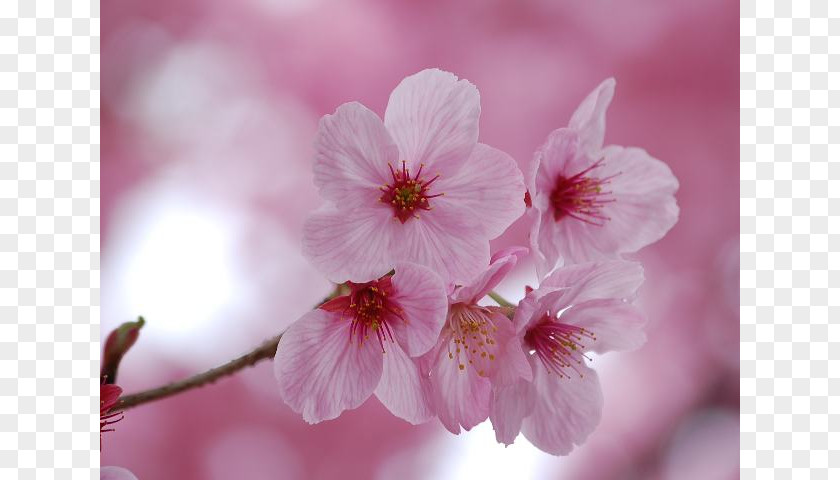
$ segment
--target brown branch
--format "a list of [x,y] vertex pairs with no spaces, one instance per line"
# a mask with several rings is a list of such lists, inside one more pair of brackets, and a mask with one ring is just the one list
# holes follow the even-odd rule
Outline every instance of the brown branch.
[[120,399],[114,410],[123,410],[164,398],[213,382],[221,378],[232,374],[247,367],[252,366],[263,360],[273,358],[276,352],[279,341],[283,333],[267,340],[257,348],[248,353],[225,364],[194,376],[156,388],[125,396]]

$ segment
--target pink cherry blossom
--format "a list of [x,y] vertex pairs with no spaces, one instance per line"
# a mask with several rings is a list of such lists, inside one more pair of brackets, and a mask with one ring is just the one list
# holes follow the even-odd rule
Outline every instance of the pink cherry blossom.
[[105,466],[100,468],[100,480],[138,480],[136,476],[131,472],[125,468],[114,466]]
[[396,262],[404,261],[424,265],[439,273],[445,281],[463,284],[479,274],[489,261],[489,240],[498,236],[523,213],[524,180],[514,160],[505,153],[478,142],[479,94],[474,85],[447,72],[430,69],[405,78],[391,94],[383,121],[374,113],[359,103],[346,103],[321,120],[315,144],[314,180],[328,204],[309,218],[304,227],[304,253],[314,265],[335,282],[366,282],[391,270]]
[[[506,384],[516,380],[520,375],[531,381],[530,367],[515,335],[513,324],[504,308],[489,306],[481,306],[477,303],[504,278],[517,262],[517,257],[526,253],[527,249],[518,247],[501,251],[494,255],[489,266],[471,285],[456,287],[449,297],[450,306],[446,322],[435,347],[423,359],[423,363],[429,371],[434,409],[441,422],[449,431],[458,434],[462,427],[467,430],[488,418],[492,393],[491,382]],[[508,364],[508,369],[497,368],[500,363]],[[498,372],[504,372],[507,376],[503,379]]]
[[633,147],[603,146],[606,110],[613,96],[616,81],[608,79],[592,92],[574,112],[567,128],[561,128],[551,133],[543,146],[536,152],[529,168],[527,181],[533,207],[528,214],[532,222],[530,241],[540,276],[546,275],[560,262],[574,263],[611,258],[623,253],[631,253],[662,238],[678,219],[678,209],[674,195],[678,187],[678,182],[667,166],[641,149]]
[[289,327],[280,340],[274,364],[275,374],[283,400],[309,423],[316,423],[337,417],[342,411],[359,407],[373,392],[391,412],[413,424],[425,422],[432,417],[428,388],[413,357],[420,356],[432,348],[446,317],[447,303],[445,290],[440,277],[426,267],[413,264],[397,264],[395,274],[361,284],[350,283],[351,294],[337,298],[306,314]]
[[526,351],[533,374],[532,381],[522,378],[508,384],[494,386],[490,417],[498,441],[507,444],[512,443],[520,431],[537,447],[551,454],[564,455],[583,442],[599,423],[602,406],[602,394],[596,372],[586,365],[588,352],[602,353],[636,348],[645,342],[644,319],[639,310],[630,303],[643,281],[643,273],[640,264],[615,260],[596,263],[586,263],[560,268],[543,281],[539,288],[529,293],[516,309],[514,323],[521,350]]

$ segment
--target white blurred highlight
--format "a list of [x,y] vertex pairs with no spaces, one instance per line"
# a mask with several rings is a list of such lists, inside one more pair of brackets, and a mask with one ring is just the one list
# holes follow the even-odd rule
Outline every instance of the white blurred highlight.
[[126,305],[131,311],[142,312],[152,318],[172,320],[160,323],[158,331],[165,336],[179,336],[197,330],[199,326],[211,320],[215,313],[234,299],[236,288],[231,252],[232,248],[231,228],[227,221],[218,213],[181,201],[151,215],[136,241],[136,251],[127,259],[124,283]]
[[458,480],[474,478],[480,478],[484,480],[505,480],[517,478],[545,478],[549,472],[558,473],[555,458],[540,451],[520,435],[512,445],[505,447],[496,442],[495,434],[489,421],[485,422],[456,437],[449,435],[445,438],[449,444],[446,449],[448,458],[439,464],[439,471],[432,474],[430,478],[445,480]]
[[245,298],[247,293],[235,255],[242,227],[236,218],[203,196],[184,188],[182,182],[169,180],[144,186],[120,207],[116,222],[109,231],[109,248],[103,260],[103,306],[103,333],[121,322],[143,315],[148,321],[133,356],[148,361],[155,356],[150,349],[158,350],[189,364],[202,367],[226,347],[214,349],[194,348],[200,343],[219,339],[224,331],[225,345],[236,345],[242,335],[240,329],[230,328],[227,320],[242,308],[240,299]]

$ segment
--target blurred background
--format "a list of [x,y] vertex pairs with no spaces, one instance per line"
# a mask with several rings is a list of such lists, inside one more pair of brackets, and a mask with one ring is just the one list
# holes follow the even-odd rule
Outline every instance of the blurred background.
[[[428,67],[441,67],[473,82],[482,93],[481,141],[511,153],[523,168],[550,131],[566,124],[578,102],[605,77],[617,78],[617,95],[608,113],[607,144],[640,146],[668,164],[680,180],[681,220],[665,239],[639,253],[648,277],[639,302],[650,318],[648,344],[636,352],[596,358],[605,394],[604,420],[585,445],[562,459],[541,453],[520,436],[512,447],[496,445],[489,422],[459,436],[450,435],[436,421],[416,428],[392,416],[374,399],[335,420],[310,427],[283,404],[275,390],[269,361],[209,387],[128,411],[116,431],[105,435],[101,464],[126,466],[142,479],[193,479],[725,479],[738,477],[738,18],[738,3],[728,0],[636,0],[419,0],[415,1],[317,0],[120,0],[101,3],[102,338],[117,324],[144,315],[148,322],[137,345],[124,360],[118,382],[128,394],[193,374],[234,358],[284,328],[329,292],[331,287],[299,254],[303,219],[320,204],[311,176],[312,143],[319,118],[346,101],[358,100],[382,115],[390,92],[403,77]],[[500,289],[512,299],[522,298],[524,283],[534,283],[533,265],[523,264]],[[527,243],[527,225],[523,218],[492,244],[494,248]]]

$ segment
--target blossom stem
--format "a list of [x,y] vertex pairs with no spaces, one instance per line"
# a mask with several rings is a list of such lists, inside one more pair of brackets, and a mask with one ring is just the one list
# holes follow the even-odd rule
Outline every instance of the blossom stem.
[[[263,342],[263,343],[253,350],[220,366],[188,378],[148,390],[121,397],[113,410],[123,410],[164,398],[214,382],[223,377],[231,375],[247,367],[252,366],[263,360],[270,359],[275,356],[278,344],[283,334],[283,332]],[[325,298],[318,306],[348,292],[346,284],[338,284],[330,295]]]
[[487,294],[497,303],[503,307],[515,308],[517,306],[510,302],[503,297],[499,294],[494,291],[491,291]]

